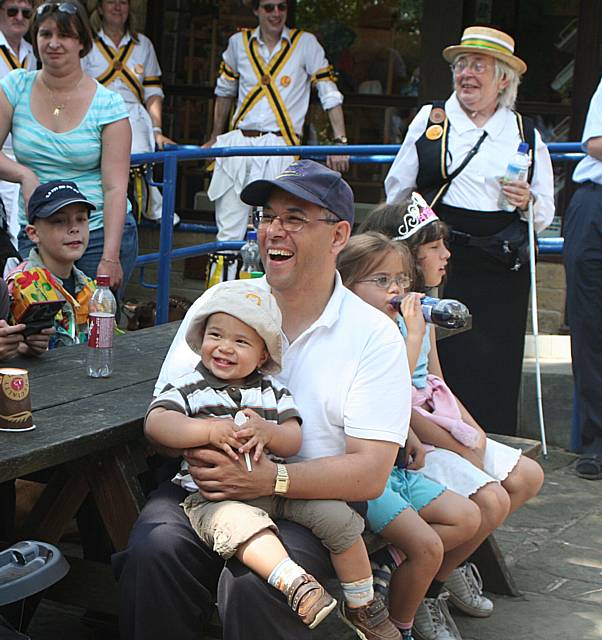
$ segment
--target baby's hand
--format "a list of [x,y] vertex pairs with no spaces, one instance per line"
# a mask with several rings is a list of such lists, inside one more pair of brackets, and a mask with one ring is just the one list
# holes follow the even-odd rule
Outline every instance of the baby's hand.
[[209,443],[222,450],[235,461],[239,460],[238,456],[235,451],[237,450],[240,444],[236,437],[235,426],[233,420],[224,418],[225,419],[213,419],[209,431]]
[[247,453],[254,449],[256,449],[252,459],[257,462],[260,458],[263,451],[269,444],[273,434],[274,424],[262,418],[255,412],[252,409],[246,408],[241,411],[247,416],[247,421],[241,429],[236,432],[236,438],[243,443],[237,450],[241,453]]
[[410,292],[404,296],[401,303],[400,310],[408,331],[408,336],[415,335],[423,336],[426,329],[426,323],[422,311],[421,299],[425,295],[413,292]]

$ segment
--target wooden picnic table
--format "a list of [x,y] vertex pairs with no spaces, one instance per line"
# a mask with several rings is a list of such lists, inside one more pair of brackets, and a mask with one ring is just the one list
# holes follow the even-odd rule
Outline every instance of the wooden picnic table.
[[0,481],[15,479],[40,470],[53,469],[51,478],[23,528],[27,534],[49,542],[57,542],[87,495],[91,492],[116,550],[124,548],[131,528],[144,501],[136,476],[138,468],[135,444],[140,441],[143,421],[161,365],[180,323],[172,323],[117,336],[114,343],[114,372],[109,378],[93,379],[86,375],[86,345],[55,349],[37,358],[17,358],[10,365],[25,368],[29,371],[33,414],[36,430],[19,433],[0,432]]

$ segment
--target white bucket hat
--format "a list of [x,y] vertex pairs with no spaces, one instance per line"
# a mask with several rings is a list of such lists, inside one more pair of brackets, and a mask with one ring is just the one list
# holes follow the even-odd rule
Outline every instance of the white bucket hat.
[[226,313],[238,319],[253,328],[264,341],[269,355],[268,360],[260,367],[263,373],[276,374],[281,370],[282,356],[282,317],[274,296],[268,291],[251,284],[249,280],[234,280],[215,285],[211,290],[212,294],[204,305],[199,306],[192,318],[186,334],[186,341],[192,350],[200,356],[206,321],[210,315],[217,313]]
[[452,63],[457,56],[463,54],[482,54],[491,56],[506,63],[520,75],[524,74],[527,69],[526,63],[514,54],[514,39],[505,33],[496,29],[480,26],[474,26],[464,29],[460,44],[447,47],[443,50],[442,55],[446,61]]

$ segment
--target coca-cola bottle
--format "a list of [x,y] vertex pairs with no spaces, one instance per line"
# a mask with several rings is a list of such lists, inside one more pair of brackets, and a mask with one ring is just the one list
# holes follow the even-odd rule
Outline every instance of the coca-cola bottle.
[[88,376],[95,378],[110,376],[112,372],[113,340],[117,305],[115,297],[109,287],[110,281],[109,275],[98,275],[96,280],[97,287],[89,303],[89,331],[87,355],[87,370]]

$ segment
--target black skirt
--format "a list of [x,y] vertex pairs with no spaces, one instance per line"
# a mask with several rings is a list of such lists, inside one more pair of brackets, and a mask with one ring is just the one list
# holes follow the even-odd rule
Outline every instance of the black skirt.
[[[458,299],[467,305],[472,315],[472,330],[440,340],[437,345],[445,381],[486,432],[515,435],[517,430],[517,418],[530,284],[529,265],[524,265],[517,271],[513,271],[497,262],[478,247],[459,246],[452,243],[448,277],[443,292],[444,297]],[[517,213],[471,211],[440,204],[436,207],[438,215],[453,229],[475,236],[489,236],[501,231],[516,217]]]

